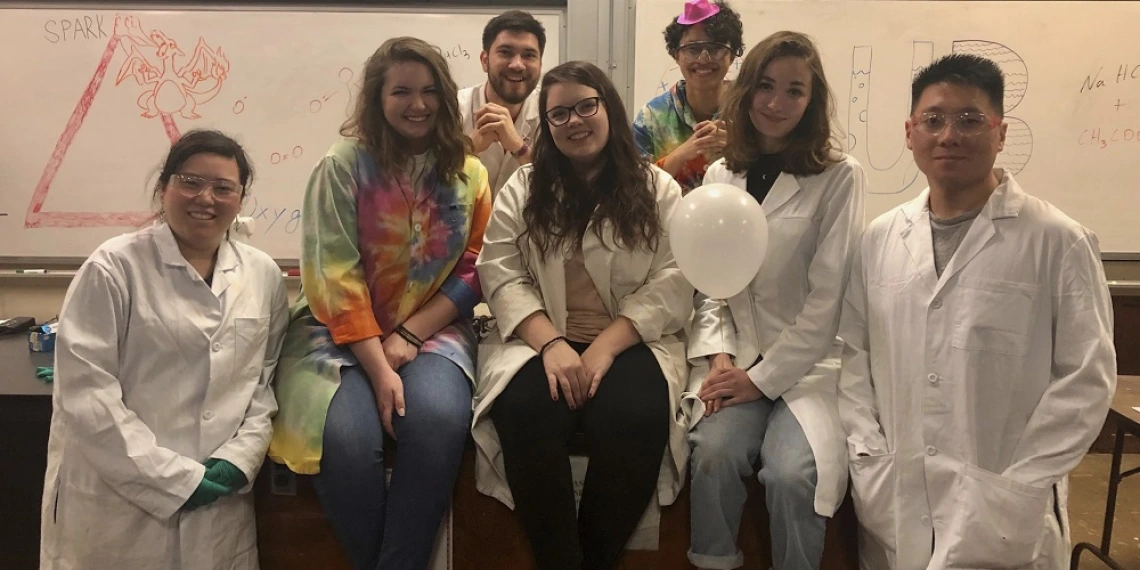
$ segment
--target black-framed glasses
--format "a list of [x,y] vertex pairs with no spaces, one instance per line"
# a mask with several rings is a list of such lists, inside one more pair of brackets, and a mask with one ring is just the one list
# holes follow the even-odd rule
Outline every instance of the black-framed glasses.
[[728,55],[731,49],[729,46],[722,43],[710,41],[698,41],[683,45],[678,48],[680,54],[691,60],[697,60],[704,55],[707,55],[710,59],[714,60],[723,58]]
[[546,120],[553,126],[561,126],[567,123],[571,117],[571,113],[576,114],[582,118],[593,116],[597,113],[601,103],[601,96],[596,96],[583,99],[579,101],[572,106],[560,106],[551,108],[545,112]]
[[231,181],[223,179],[210,180],[194,175],[176,173],[171,175],[171,179],[176,190],[182,195],[188,198],[196,198],[208,189],[212,191],[213,197],[219,201],[233,201],[240,198],[243,187]]
[[977,112],[949,113],[933,112],[919,114],[912,122],[916,129],[926,134],[934,136],[940,135],[947,127],[952,125],[959,135],[966,136],[977,136],[994,128],[1001,122],[999,117],[989,117],[985,113]]

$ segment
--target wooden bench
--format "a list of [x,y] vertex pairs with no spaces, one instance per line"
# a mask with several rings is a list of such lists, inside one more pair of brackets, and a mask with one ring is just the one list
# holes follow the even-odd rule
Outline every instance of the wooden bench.
[[[308,476],[296,476],[296,496],[273,495],[269,479],[272,467],[267,461],[255,486],[259,548],[262,568],[268,570],[351,569],[340,549],[325,518]],[[453,500],[453,569],[458,570],[534,570],[528,542],[515,514],[495,499],[481,494],[475,489],[475,457],[473,445],[469,440]],[[627,551],[620,568],[624,570],[692,570],[686,556],[689,543],[689,495],[687,485],[675,503],[661,510],[660,547],[657,551]],[[745,569],[768,569],[771,564],[768,522],[762,486],[752,477],[748,483],[749,497],[741,527],[739,545],[745,555]],[[834,518],[829,521],[822,570],[857,570],[857,522],[849,497]]]

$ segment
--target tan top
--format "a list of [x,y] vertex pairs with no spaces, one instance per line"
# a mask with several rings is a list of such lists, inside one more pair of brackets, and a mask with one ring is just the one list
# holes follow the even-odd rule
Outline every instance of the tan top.
[[565,263],[567,320],[566,321],[566,337],[573,342],[591,343],[612,321],[594,284],[585,268],[582,250],[579,246]]

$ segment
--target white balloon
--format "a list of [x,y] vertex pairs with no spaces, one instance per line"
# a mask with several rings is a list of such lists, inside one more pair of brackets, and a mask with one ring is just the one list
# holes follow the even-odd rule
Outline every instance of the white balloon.
[[674,213],[670,222],[669,240],[675,258],[682,273],[696,289],[714,299],[726,299],[740,293],[755,278],[764,260],[768,242],[768,228],[763,210],[758,202],[744,190],[730,184],[716,183],[698,187],[685,196]]

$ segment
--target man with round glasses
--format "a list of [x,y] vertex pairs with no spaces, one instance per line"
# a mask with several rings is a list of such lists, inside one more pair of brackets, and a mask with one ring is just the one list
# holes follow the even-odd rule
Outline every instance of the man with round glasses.
[[727,85],[725,77],[735,58],[743,54],[742,24],[738,14],[725,3],[706,0],[688,0],[682,11],[665,29],[666,48],[677,64],[683,77],[666,92],[649,101],[638,113],[633,124],[634,137],[640,153],[675,178],[685,193],[700,185],[707,167],[720,157],[727,140],[727,127],[719,118],[721,105]]
[[1067,478],[1098,434],[1112,398],[1116,376],[1112,309],[1096,236],[1051,205],[1024,192],[1011,173],[993,167],[1007,135],[1003,114],[1004,81],[998,64],[975,55],[952,54],[933,63],[913,78],[911,115],[905,125],[907,145],[930,185],[919,197],[877,218],[867,229],[852,268],[839,333],[845,344],[840,385],[840,415],[847,433],[853,498],[861,526],[860,555],[863,569],[929,569],[1026,568],[1058,570],[1068,567]]

